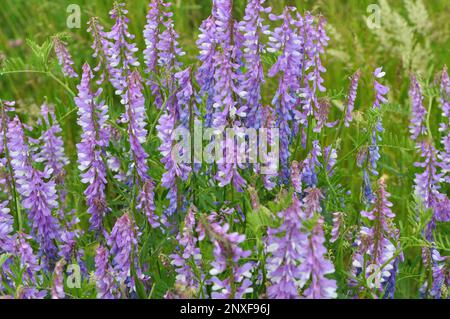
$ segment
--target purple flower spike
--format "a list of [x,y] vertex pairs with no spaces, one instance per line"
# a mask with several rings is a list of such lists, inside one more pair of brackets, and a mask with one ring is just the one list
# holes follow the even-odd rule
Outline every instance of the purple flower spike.
[[239,28],[243,34],[245,40],[243,46],[245,64],[247,71],[242,77],[241,88],[241,92],[246,92],[245,98],[247,106],[248,112],[246,121],[248,126],[258,129],[262,123],[261,110],[262,106],[261,97],[261,88],[264,82],[264,75],[261,57],[265,47],[262,41],[262,36],[269,33],[268,27],[264,22],[263,14],[271,12],[271,8],[267,8],[263,7],[265,0],[249,0],[246,7],[243,21],[239,23]]
[[321,200],[324,199],[324,195],[322,193],[319,188],[309,188],[304,191],[307,193],[303,200],[305,217],[308,219],[314,217],[312,216],[316,213],[321,214],[322,210],[320,203]]
[[432,249],[431,257],[433,264],[432,270],[433,284],[431,288],[430,294],[435,298],[442,298],[442,292],[448,289],[450,282],[450,270],[449,266],[450,262],[450,257],[446,256],[441,256],[438,250]]
[[313,187],[317,185],[318,179],[317,174],[318,170],[323,166],[319,161],[319,156],[322,156],[322,152],[318,141],[314,140],[312,143],[312,149],[305,160],[303,164],[302,177],[303,182],[310,187]]
[[[172,259],[172,263],[176,268],[177,275],[176,278],[176,286],[177,290],[185,289],[192,289],[191,294],[198,293],[201,278],[196,273],[194,267],[196,267],[199,271],[201,268],[201,254],[200,249],[198,246],[198,240],[194,232],[195,228],[195,214],[196,208],[192,206],[186,215],[183,230],[177,235],[177,240],[180,245],[180,252],[170,255]],[[189,295],[185,297],[189,297]]]
[[162,14],[166,14],[162,9],[163,1],[159,0],[152,0],[149,5],[149,10],[146,17],[147,21],[143,33],[146,47],[143,53],[144,55],[145,64],[149,79],[147,84],[150,85],[152,93],[155,99],[155,104],[159,107],[161,107],[163,103],[162,97],[156,77],[157,71],[158,52],[157,48],[159,36],[162,17]]
[[205,107],[206,112],[205,117],[205,127],[211,127],[212,123],[214,96],[214,88],[215,84],[214,77],[214,72],[216,65],[213,58],[216,56],[216,48],[217,44],[215,41],[215,22],[214,17],[210,16],[202,22],[198,39],[196,43],[200,51],[199,57],[198,58],[201,63],[195,75],[196,80],[200,87],[199,98],[200,99],[207,95]]
[[12,216],[8,207],[9,201],[2,201],[0,204],[0,253],[13,253],[15,245],[15,239],[16,235],[13,235],[13,225],[14,221]]
[[335,272],[334,266],[326,257],[327,250],[324,245],[325,239],[323,229],[323,218],[321,217],[317,222],[308,237],[303,243],[301,250],[301,257],[302,261],[298,270],[300,274],[299,284],[302,288],[309,280],[311,282],[303,293],[306,298],[321,299],[337,298],[336,287],[336,281],[325,277],[327,275]]
[[78,77],[78,75],[74,70],[72,66],[74,63],[70,54],[66,47],[67,44],[59,38],[55,37],[54,40],[54,48],[59,64],[62,68],[63,74],[68,77],[70,78],[74,78]]
[[74,99],[78,109],[78,123],[82,129],[81,142],[77,144],[79,168],[81,172],[82,182],[88,185],[84,193],[85,194],[88,207],[88,211],[91,216],[90,221],[92,230],[102,230],[103,219],[104,215],[109,211],[106,200],[105,189],[107,181],[106,178],[106,169],[104,155],[104,148],[108,145],[109,139],[109,134],[106,123],[108,116],[108,106],[101,102],[96,102],[101,90],[96,93],[92,92],[90,81],[94,77],[88,64],[83,65],[83,73],[81,83],[77,86],[78,90],[78,96]]
[[433,216],[427,228],[425,236],[431,240],[432,232],[435,226],[435,221],[450,221],[450,199],[444,194],[440,193],[440,184],[443,178],[443,173],[439,173],[438,171],[440,164],[437,159],[437,152],[433,145],[430,142],[424,141],[417,147],[421,149],[421,155],[424,161],[415,163],[415,167],[421,167],[424,169],[422,173],[417,173],[415,177],[415,192],[422,200],[426,208],[433,210]]
[[421,92],[421,88],[419,83],[414,75],[411,75],[410,80],[411,82],[409,92],[412,108],[412,114],[411,123],[409,127],[410,129],[411,137],[414,141],[421,135],[426,133],[425,119],[427,112],[423,104],[423,97]]
[[442,141],[443,149],[439,156],[442,162],[441,165],[443,174],[446,180],[447,184],[450,184],[450,82],[446,67],[445,66],[441,74],[440,83],[440,101],[442,112],[443,119],[446,119],[440,125],[439,131],[443,133]]
[[88,25],[87,31],[90,32],[93,38],[93,43],[91,47],[94,51],[93,56],[98,61],[96,66],[93,69],[94,72],[101,72],[100,77],[95,84],[101,85],[104,81],[106,74],[108,78],[116,71],[111,65],[112,61],[109,55],[109,47],[113,45],[111,43],[108,39],[103,27],[99,22],[97,17],[94,17],[89,20]]
[[301,251],[307,236],[301,232],[301,221],[303,214],[301,204],[296,195],[292,196],[292,206],[277,215],[283,220],[281,226],[277,229],[268,229],[267,248],[267,252],[272,254],[267,261],[267,275],[272,285],[268,289],[268,294],[269,298],[286,299],[294,299],[299,298],[299,286],[298,281],[301,275],[299,268],[299,263],[301,259]]
[[146,119],[147,117],[145,109],[145,98],[142,92],[143,88],[140,75],[136,70],[129,76],[127,90],[122,101],[125,106],[125,110],[123,121],[128,123],[128,131],[130,146],[130,151],[133,163],[131,168],[136,170],[137,177],[145,180],[149,178],[147,161],[148,155],[143,146],[147,139]]
[[[290,126],[290,122],[293,118],[294,108],[297,104],[298,99],[296,93],[300,88],[299,84],[303,65],[303,40],[297,32],[297,22],[293,19],[292,14],[296,8],[287,7],[281,16],[270,15],[271,20],[283,20],[282,25],[276,28],[271,34],[268,51],[274,53],[280,52],[279,57],[268,73],[269,77],[273,77],[279,73],[278,87],[272,102],[275,106],[277,118],[276,123],[280,131],[280,150],[281,180],[284,184],[288,184],[290,178],[289,165],[290,152],[289,147],[292,134]],[[304,124],[307,121],[299,115],[294,119]]]
[[24,233],[19,232],[16,241],[15,254],[20,262],[21,269],[24,269],[23,278],[25,281],[29,281],[34,284],[36,283],[37,277],[40,270],[42,269],[40,265],[37,257],[34,253],[32,248],[28,241],[32,238]]
[[107,249],[100,245],[97,249],[95,259],[95,275],[97,290],[97,298],[102,299],[115,299],[116,289],[113,275],[113,270],[109,262],[109,253]]
[[[65,173],[65,166],[69,164],[69,161],[64,152],[64,143],[61,135],[62,131],[61,127],[57,121],[54,112],[53,107],[43,104],[41,108],[44,120],[47,126],[47,130],[43,132],[39,140],[40,140],[42,146],[39,153],[35,159],[36,162],[44,162],[47,171],[52,170],[52,175],[55,177],[58,184],[62,184]],[[50,115],[52,120],[52,125],[49,120],[48,115]]]
[[138,242],[137,241],[138,231],[136,226],[135,226],[128,213],[126,213],[117,220],[110,234],[107,239],[108,245],[111,247],[110,252],[113,257],[113,268],[115,275],[114,279],[118,282],[119,286],[125,285],[132,290],[134,289],[134,281],[131,276],[131,266],[138,270],[137,263],[137,246]]
[[131,68],[140,65],[137,59],[134,55],[138,50],[135,43],[131,42],[134,40],[135,36],[129,33],[128,28],[129,19],[125,16],[128,12],[125,8],[125,4],[121,3],[115,2],[113,10],[110,11],[110,16],[115,22],[110,32],[107,33],[107,37],[110,43],[107,54],[109,58],[110,81],[112,85],[116,90],[116,94],[121,95],[127,86],[127,77],[131,72]]
[[201,241],[207,233],[214,245],[213,254],[214,258],[211,264],[212,268],[209,273],[212,276],[209,281],[213,284],[212,289],[212,298],[219,299],[232,298],[241,299],[248,293],[253,292],[252,284],[250,280],[253,264],[249,262],[243,262],[242,259],[249,257],[252,252],[243,250],[239,245],[245,241],[245,236],[236,232],[229,232],[230,226],[226,221],[221,223],[213,219],[217,216],[212,213],[208,221],[201,221],[197,229]]
[[345,113],[345,126],[348,127],[350,122],[353,120],[352,113],[354,109],[355,99],[356,101],[358,85],[361,74],[361,70],[359,70],[355,72],[355,73],[351,78],[351,83],[349,92],[347,98],[347,105]]
[[28,146],[25,142],[25,137],[22,124],[16,115],[16,118],[8,123],[8,131],[7,135],[8,141],[8,146],[17,189],[22,198],[22,204],[27,210],[35,238],[40,245],[40,252],[45,258],[45,263],[50,263],[56,256],[57,251],[55,241],[58,237],[58,230],[59,226],[56,219],[52,215],[52,211],[58,207],[56,190],[54,181],[48,180],[50,176],[50,171],[41,172],[32,167],[30,162]]
[[[371,227],[362,226],[356,242],[357,250],[353,257],[353,272],[356,277],[360,275],[363,268],[367,278],[372,275],[373,279],[369,282],[369,288],[379,292],[383,291],[385,285],[393,285],[388,280],[393,274],[395,259],[393,258],[396,250],[394,243],[398,241],[397,231],[394,227],[393,220],[395,216],[391,209],[392,204],[389,200],[390,195],[386,190],[385,180],[381,178],[378,183],[378,189],[375,203],[373,205],[373,209],[369,211],[362,211],[361,215],[369,220]],[[366,278],[361,280],[368,280]]]
[[331,237],[330,242],[332,243],[336,242],[339,237],[344,215],[342,212],[334,212],[333,215],[333,225],[331,233]]
[[380,108],[382,104],[384,104],[388,102],[386,96],[389,91],[389,88],[383,85],[376,80],[376,79],[380,79],[384,77],[386,73],[382,71],[382,67],[380,67],[375,70],[373,74],[375,78],[374,83],[374,88],[376,96],[375,99],[373,106],[375,108]]
[[143,182],[140,192],[138,196],[138,204],[136,207],[138,210],[143,212],[146,216],[149,223],[152,228],[156,228],[160,226],[159,217],[155,213],[156,207],[154,203],[154,182],[150,179],[148,179]]

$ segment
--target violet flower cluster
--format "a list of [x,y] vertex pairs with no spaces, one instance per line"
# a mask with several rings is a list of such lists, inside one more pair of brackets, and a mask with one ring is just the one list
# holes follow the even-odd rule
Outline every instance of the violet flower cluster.
[[242,260],[250,256],[251,252],[240,247],[245,239],[245,235],[234,232],[230,232],[230,225],[226,222],[221,222],[217,220],[217,216],[213,214],[207,219],[203,218],[197,228],[199,235],[199,240],[204,240],[206,235],[209,237],[213,245],[213,257],[212,267],[209,272],[210,276],[209,281],[212,285],[212,292],[211,297],[223,299],[234,298],[241,299],[247,294],[253,292],[252,283],[250,280],[254,263]]
[[185,298],[194,296],[199,293],[200,283],[204,276],[201,272],[201,259],[202,257],[200,249],[198,246],[198,239],[195,233],[196,223],[195,215],[196,213],[196,208],[192,206],[186,215],[183,228],[177,236],[177,240],[180,246],[178,252],[170,255],[172,266],[173,264],[176,268],[177,277],[176,275],[175,293],[176,293]]
[[63,40],[58,37],[55,37],[53,41],[55,53],[57,57],[59,64],[62,68],[62,71],[64,75],[70,78],[77,78],[78,74],[74,71],[73,67],[74,63],[70,53],[69,52],[66,47],[67,44]]
[[81,142],[77,144],[79,170],[81,171],[82,183],[87,184],[87,187],[84,193],[86,197],[86,202],[88,207],[88,211],[91,216],[90,221],[92,230],[100,230],[103,228],[103,219],[105,215],[109,210],[106,200],[105,188],[107,183],[106,176],[106,169],[104,155],[104,150],[109,141],[109,134],[106,128],[106,122],[108,119],[108,106],[102,101],[97,101],[103,89],[100,89],[94,93],[91,87],[91,82],[93,78],[93,74],[87,62],[83,67],[83,72],[81,81],[78,87],[78,96],[74,99],[78,109],[78,123],[82,129]]
[[126,15],[128,12],[124,3],[115,2],[114,7],[110,12],[111,17],[115,22],[110,32],[106,34],[108,41],[108,50],[105,54],[108,56],[109,70],[110,76],[109,81],[116,90],[116,94],[121,95],[127,86],[127,79],[133,67],[139,66],[139,63],[137,59],[134,55],[138,50],[136,44],[132,42],[134,40],[135,36],[128,31],[128,26],[129,20]]
[[411,102],[412,110],[412,115],[410,127],[411,139],[415,140],[421,135],[426,133],[425,119],[427,112],[423,104],[423,98],[420,85],[417,79],[414,75],[411,75],[410,82],[411,82],[409,92]]
[[388,281],[389,277],[393,275],[391,271],[394,267],[394,255],[396,252],[396,241],[397,237],[393,222],[395,215],[391,210],[392,204],[389,200],[390,195],[387,191],[384,179],[380,178],[378,182],[378,188],[372,210],[368,211],[362,211],[361,216],[368,219],[368,224],[361,226],[356,242],[356,250],[353,256],[353,274],[356,278],[363,275],[366,277],[361,280],[367,281],[370,289],[377,291],[382,291]]
[[285,299],[302,298],[336,298],[336,282],[325,276],[334,272],[334,266],[325,256],[327,250],[324,245],[325,239],[323,229],[323,221],[321,217],[317,220],[311,230],[305,228],[304,223],[312,221],[315,213],[320,213],[320,207],[321,193],[311,188],[308,195],[302,204],[294,193],[292,197],[292,205],[283,212],[279,213],[282,223],[278,229],[268,229],[267,251],[273,255],[267,261],[268,277],[272,284],[268,289],[269,297]]
[[58,234],[59,227],[56,218],[52,216],[52,211],[58,208],[58,201],[55,182],[49,178],[51,171],[45,170],[42,172],[31,166],[29,149],[25,137],[23,126],[17,115],[13,120],[8,123],[7,145],[11,159],[11,165],[14,172],[14,176],[17,190],[21,197],[23,207],[27,210],[33,232],[33,236],[40,245],[40,253],[44,258],[47,265],[52,262],[56,256],[57,250],[55,241],[58,239],[59,233]]

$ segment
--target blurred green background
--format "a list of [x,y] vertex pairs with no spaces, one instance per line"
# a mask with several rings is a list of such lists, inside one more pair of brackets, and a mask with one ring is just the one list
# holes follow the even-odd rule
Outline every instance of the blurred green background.
[[[323,60],[327,71],[324,77],[328,95],[335,107],[331,114],[335,119],[340,113],[339,108],[344,102],[349,83],[348,77],[360,68],[363,74],[356,105],[356,121],[351,127],[342,131],[338,137],[334,133],[321,136],[321,144],[337,143],[339,147],[340,180],[336,181],[352,191],[352,203],[360,202],[361,174],[354,161],[361,139],[361,126],[364,126],[363,115],[373,104],[372,73],[377,66],[383,66],[386,76],[382,82],[391,88],[389,95],[390,104],[384,109],[383,120],[385,131],[381,145],[382,157],[380,163],[382,173],[388,176],[388,182],[398,223],[407,224],[413,201],[412,194],[414,169],[413,164],[418,157],[408,133],[410,110],[408,94],[410,72],[418,74],[423,84],[432,84],[436,73],[446,64],[450,66],[450,0],[390,0],[313,0],[307,1],[267,0],[266,4],[272,7],[274,13],[280,13],[285,5],[295,6],[302,12],[308,10],[315,14],[323,14],[328,22],[328,33],[331,39]],[[2,0],[0,15],[0,65],[5,66],[11,58],[26,68],[33,53],[27,42],[29,38],[39,45],[57,33],[68,33],[68,47],[74,58],[76,71],[80,73],[82,64],[86,61],[93,63],[90,36],[85,29],[89,17],[98,16],[106,31],[110,29],[112,22],[108,15],[114,1],[98,0],[61,0],[57,1],[35,0]],[[65,135],[66,151],[74,159],[78,131],[73,100],[67,88],[75,92],[78,79],[72,80],[63,79],[61,73],[56,79],[39,73],[21,72],[5,72],[0,77],[0,98],[18,101],[18,112],[30,121],[39,113],[39,106],[46,100],[56,104],[59,118]],[[173,0],[175,27],[180,35],[180,44],[187,53],[183,60],[189,64],[196,64],[197,49],[195,43],[201,21],[209,15],[211,10],[211,0]],[[145,48],[142,36],[149,0],[126,1],[129,12],[130,30],[135,35],[140,52]],[[412,279],[419,274],[417,269],[409,269],[407,264],[401,271],[400,280],[405,279],[404,284],[399,285],[399,296],[409,297],[409,291],[417,291],[417,282]],[[81,9],[81,29],[68,29],[66,25],[67,7],[71,4],[78,4]],[[380,29],[370,29],[365,22],[372,12],[367,12],[368,5],[376,3],[380,9]],[[441,117],[438,108],[433,106],[431,121],[436,144],[439,138],[438,127]],[[234,0],[235,18],[242,18],[246,0]],[[268,104],[273,96],[275,81],[269,81],[264,92],[264,102]],[[426,104],[433,93],[425,90]],[[404,236],[414,229],[403,227]],[[356,217],[359,206],[355,204],[354,211]],[[432,100],[432,105],[437,105],[436,100]],[[419,251],[413,256],[420,256]],[[140,53],[141,65],[143,60]]]

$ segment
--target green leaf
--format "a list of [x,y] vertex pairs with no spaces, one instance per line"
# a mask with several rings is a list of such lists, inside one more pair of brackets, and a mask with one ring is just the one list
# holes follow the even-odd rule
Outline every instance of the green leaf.
[[266,207],[261,205],[259,209],[250,211],[247,215],[247,221],[249,226],[251,230],[258,240],[260,240],[266,228],[273,226],[272,216],[273,216],[272,212]]
[[132,266],[131,269],[131,273],[134,279],[136,287],[136,291],[139,298],[143,299],[147,299],[147,295],[145,289],[145,288],[141,280],[137,275],[134,266]]
[[8,254],[4,253],[6,254],[1,254],[0,257],[0,269],[2,266],[10,256],[10,254]]

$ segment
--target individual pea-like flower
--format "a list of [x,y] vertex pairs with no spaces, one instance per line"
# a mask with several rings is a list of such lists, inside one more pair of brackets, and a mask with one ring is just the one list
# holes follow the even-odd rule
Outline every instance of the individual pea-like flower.
[[262,15],[271,11],[271,8],[265,8],[263,5],[266,0],[248,0],[243,20],[239,24],[239,28],[242,33],[244,38],[243,49],[243,55],[245,62],[246,72],[242,75],[241,88],[246,94],[244,98],[247,105],[248,113],[246,119],[247,127],[253,127],[257,129],[261,126],[262,117],[261,116],[262,103],[261,98],[261,88],[264,82],[264,78],[263,65],[261,56],[265,49],[265,46],[262,40],[262,36],[269,33],[268,25],[264,24],[264,19]]
[[198,246],[198,240],[195,231],[195,216],[196,208],[192,205],[191,207],[186,215],[184,225],[182,231],[177,236],[177,240],[179,244],[179,249],[176,253],[169,255],[172,259],[171,264],[176,267],[176,289],[181,295],[181,289],[188,289],[192,290],[192,294],[197,293],[200,286],[200,282],[202,279],[196,271],[200,271],[201,267],[201,254],[200,249]]
[[284,211],[277,214],[282,220],[280,227],[276,229],[269,228],[266,243],[267,246],[266,251],[271,254],[267,260],[267,275],[271,284],[268,288],[268,298],[289,299],[299,298],[299,281],[301,274],[298,267],[301,260],[301,250],[307,237],[301,230],[301,221],[303,214],[301,203],[296,195],[292,195],[292,205]]
[[106,122],[108,118],[108,106],[102,101],[98,103],[98,99],[101,89],[95,93],[91,89],[91,82],[93,75],[87,62],[83,67],[83,71],[81,83],[77,86],[78,90],[78,96],[74,99],[78,109],[78,124],[82,127],[81,142],[77,144],[79,170],[81,171],[82,183],[89,185],[84,192],[88,207],[88,211],[91,216],[90,221],[92,230],[102,230],[103,217],[109,210],[106,200],[105,188],[107,183],[106,176],[106,169],[104,157],[104,150],[109,141],[109,133],[106,126]]
[[97,298],[102,299],[116,299],[117,290],[114,279],[114,275],[113,270],[109,261],[109,253],[107,249],[103,246],[99,246],[96,251],[95,262],[95,276],[97,291]]
[[323,217],[320,217],[316,224],[308,235],[300,249],[300,257],[302,260],[301,264],[298,270],[300,274],[299,285],[303,288],[307,282],[310,282],[308,287],[303,292],[304,297],[316,299],[328,299],[337,297],[336,288],[336,281],[326,277],[326,275],[333,273],[335,271],[333,263],[326,259],[327,250],[324,244],[325,240],[323,229]]
[[341,212],[334,212],[333,215],[333,226],[332,228],[330,242],[332,243],[336,242],[340,235],[340,232],[342,227],[344,216],[345,215]]
[[53,282],[51,290],[51,293],[52,299],[63,299],[65,298],[64,285],[64,266],[67,262],[63,259],[61,259],[61,260],[57,262],[54,271],[53,278]]
[[357,70],[352,76],[351,78],[351,82],[349,91],[347,97],[347,103],[345,111],[345,118],[344,123],[346,127],[348,127],[353,119],[352,113],[354,109],[356,97],[357,97],[357,92],[359,81],[361,75],[361,71]]
[[139,269],[137,262],[138,244],[137,240],[138,234],[138,230],[130,216],[129,213],[126,213],[117,220],[111,232],[107,237],[107,242],[110,248],[110,253],[113,259],[112,265],[114,272],[114,277],[120,288],[124,285],[131,290],[135,289],[134,284],[134,280],[131,276],[131,267],[137,270]]
[[409,127],[411,137],[414,141],[421,135],[426,133],[425,119],[427,112],[423,104],[423,96],[421,92],[421,88],[419,83],[417,79],[414,75],[411,75],[410,80],[409,97],[410,95],[412,114],[411,123]]
[[73,66],[74,63],[70,54],[66,47],[67,43],[66,43],[61,39],[58,37],[54,37],[53,40],[54,48],[59,64],[62,68],[63,74],[68,77],[70,78],[74,78],[78,77],[78,74],[74,71]]
[[131,72],[131,68],[140,65],[137,59],[134,55],[138,50],[136,44],[132,42],[134,40],[135,36],[128,31],[128,26],[129,20],[126,15],[128,11],[123,3],[114,2],[114,7],[110,12],[111,17],[115,22],[110,32],[106,34],[109,44],[107,55],[108,55],[109,71],[110,81],[112,85],[116,90],[116,94],[121,95],[127,86],[127,78]]
[[7,143],[11,160],[11,165],[13,169],[17,189],[21,197],[23,207],[27,210],[34,237],[40,245],[40,251],[45,260],[47,267],[56,256],[56,246],[55,242],[58,238],[58,232],[59,226],[55,217],[52,216],[52,211],[58,207],[57,196],[55,182],[50,179],[50,173],[47,169],[42,172],[31,166],[28,146],[26,143],[22,124],[17,116],[13,120],[8,123]]
[[369,283],[369,288],[381,292],[386,285],[394,267],[394,255],[396,248],[393,243],[397,240],[397,232],[393,223],[394,214],[391,209],[392,204],[389,200],[390,194],[387,192],[384,178],[380,178],[378,182],[378,188],[372,210],[368,211],[362,211],[361,215],[369,220],[370,226],[362,226],[356,241],[357,250],[353,256],[353,273],[356,278],[363,272],[366,276],[365,280],[370,276],[374,277]]
[[200,222],[197,228],[199,235],[199,240],[203,240],[207,234],[213,245],[213,257],[212,267],[209,272],[211,276],[210,281],[212,284],[212,298],[225,299],[233,298],[240,299],[244,297],[247,293],[251,293],[253,290],[251,281],[249,279],[254,265],[250,262],[245,262],[241,259],[247,258],[251,255],[251,251],[245,250],[239,246],[245,241],[245,235],[234,232],[230,232],[230,225],[224,221],[221,222],[217,221],[217,215],[214,214],[209,216],[208,220],[204,217]]

